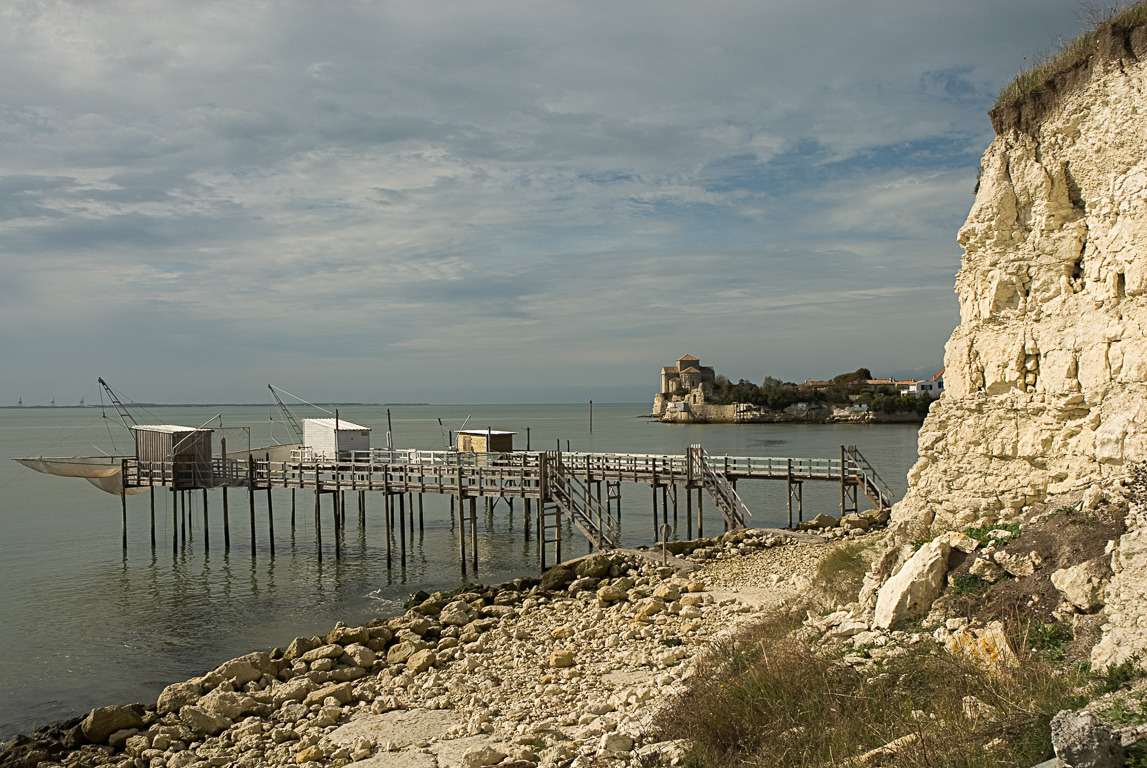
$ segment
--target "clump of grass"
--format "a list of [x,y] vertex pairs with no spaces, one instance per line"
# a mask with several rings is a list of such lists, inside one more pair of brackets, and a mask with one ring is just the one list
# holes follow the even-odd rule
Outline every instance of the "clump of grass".
[[1065,625],[1057,623],[1047,623],[1039,621],[1026,622],[1021,640],[1021,646],[1025,646],[1033,651],[1041,653],[1048,661],[1057,663],[1063,661],[1066,657],[1066,647],[1074,638],[1074,631]]
[[1073,39],[1061,41],[1057,50],[1036,56],[1036,63],[1021,73],[999,92],[996,104],[1002,104],[1021,97],[1040,88],[1047,79],[1060,72],[1066,71],[1077,65],[1090,55],[1098,28],[1106,24],[1121,26],[1134,26],[1147,20],[1147,3],[1141,2],[1121,9],[1111,9],[1105,13],[1095,14],[1089,29]]
[[[783,630],[784,622],[773,619],[714,652],[694,679],[692,687],[671,707],[662,712],[655,725],[663,738],[684,738],[692,741],[691,764],[696,768],[776,766],[780,768],[851,765],[862,753],[914,733],[916,739],[880,764],[908,768],[943,765],[952,768],[1032,765],[1050,755],[1049,719],[1061,709],[1072,707],[1071,690],[1082,681],[1082,674],[1057,668],[1040,656],[1025,653],[1018,668],[990,674],[926,641],[907,646],[905,656],[884,659],[876,672],[866,673],[816,653],[809,643]],[[971,719],[964,712],[964,697],[971,695],[991,707],[988,714]]]
[[1006,530],[1011,534],[1010,540],[1020,533],[1020,523],[1010,523],[1006,524],[1000,523],[1001,524],[991,525],[965,529],[965,534],[983,544],[989,543],[992,539],[989,535],[992,531],[999,530]]
[[965,573],[949,578],[949,594],[953,597],[959,597],[967,595],[979,595],[986,591],[990,587],[990,583],[980,577],[967,573]]
[[820,561],[817,568],[816,582],[826,595],[838,596],[847,594],[854,596],[859,592],[870,564],[866,555],[868,551],[865,543],[853,542],[836,547],[833,551]]
[[1139,657],[1135,656],[1118,665],[1113,665],[1096,675],[1095,688],[1095,695],[1101,695],[1116,691],[1128,686],[1133,681],[1143,676],[1143,672],[1139,665]]

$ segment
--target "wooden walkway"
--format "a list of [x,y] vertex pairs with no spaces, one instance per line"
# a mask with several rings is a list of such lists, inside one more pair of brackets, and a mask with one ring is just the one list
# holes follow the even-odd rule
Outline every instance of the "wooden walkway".
[[[271,488],[314,492],[317,533],[322,494],[334,494],[336,538],[340,519],[345,519],[345,494],[358,493],[360,514],[365,508],[365,493],[382,493],[386,498],[388,543],[393,529],[402,534],[402,560],[405,565],[405,499],[409,496],[412,526],[415,495],[432,494],[450,496],[452,510],[456,502],[464,521],[458,532],[464,570],[466,563],[466,519],[470,524],[471,551],[477,538],[476,499],[524,500],[527,524],[534,504],[543,570],[548,546],[553,548],[555,561],[560,561],[562,521],[567,519],[597,550],[616,548],[621,530],[620,483],[649,484],[653,490],[654,534],[667,537],[670,498],[676,521],[679,489],[685,491],[687,532],[692,537],[692,491],[696,491],[698,535],[703,535],[703,498],[708,495],[722,516],[725,529],[743,528],[751,513],[735,490],[738,480],[784,480],[787,485],[790,528],[795,508],[798,523],[803,517],[803,482],[830,482],[840,485],[842,513],[856,510],[859,490],[878,507],[892,506],[892,494],[854,446],[841,447],[839,459],[711,456],[696,444],[680,455],[562,452],[471,453],[450,451],[380,450],[347,453],[334,460],[295,450],[288,460],[272,461],[270,455],[212,459],[211,466],[179,461],[147,462],[128,457],[121,461],[125,488],[170,487],[174,492],[223,488],[225,534],[229,538],[227,516],[229,487],[247,490],[253,515],[255,491],[266,491],[269,505]],[[660,490],[663,525],[657,523],[657,503]],[[477,568],[477,551],[472,551],[473,565]]]

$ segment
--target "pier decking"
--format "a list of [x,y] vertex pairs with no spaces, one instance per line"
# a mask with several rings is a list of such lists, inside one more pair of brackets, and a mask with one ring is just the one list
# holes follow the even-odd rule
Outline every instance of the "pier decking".
[[[451,451],[381,450],[346,452],[332,459],[296,449],[286,459],[274,460],[269,453],[250,452],[245,458],[213,457],[208,467],[198,461],[121,459],[124,489],[168,487],[177,492],[223,488],[225,538],[229,541],[227,488],[246,489],[253,513],[255,491],[273,489],[309,490],[315,497],[316,530],[321,539],[320,515],[322,494],[332,494],[336,535],[345,518],[345,493],[358,493],[360,515],[364,515],[366,493],[380,493],[385,496],[388,551],[391,530],[401,534],[404,565],[406,498],[413,517],[415,496],[433,494],[449,496],[460,511],[459,544],[464,572],[467,564],[466,527],[470,528],[472,564],[477,570],[477,499],[523,500],[528,527],[533,505],[542,567],[547,565],[547,548],[552,547],[555,563],[561,560],[562,520],[567,520],[598,550],[617,547],[621,524],[620,483],[648,484],[653,490],[653,526],[655,538],[665,530],[671,500],[676,521],[680,490],[685,492],[687,537],[693,537],[693,490],[696,494],[697,534],[703,536],[703,498],[707,495],[721,513],[725,530],[743,527],[751,513],[735,490],[738,481],[758,480],[785,481],[788,489],[789,526],[803,518],[803,482],[828,482],[840,484],[841,514],[856,510],[859,490],[879,508],[892,505],[891,493],[855,446],[841,447],[839,458],[797,458],[712,456],[695,444],[684,454],[642,454],[545,451],[540,452],[478,453]],[[663,523],[658,524],[657,501],[660,491]],[[273,514],[270,518],[273,554]]]

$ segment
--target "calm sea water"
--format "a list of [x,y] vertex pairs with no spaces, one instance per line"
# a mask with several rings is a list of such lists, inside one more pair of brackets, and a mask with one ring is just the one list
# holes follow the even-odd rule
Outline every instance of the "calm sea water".
[[[414,590],[450,588],[462,579],[448,499],[425,496],[425,531],[414,534],[407,569],[387,568],[381,497],[368,498],[367,530],[360,529],[356,512],[349,510],[343,559],[335,561],[328,513],[324,515],[324,562],[317,562],[312,496],[299,495],[296,526],[290,526],[290,491],[275,492],[276,557],[269,557],[265,494],[257,494],[256,557],[251,556],[246,494],[232,492],[231,551],[224,551],[219,490],[210,493],[210,552],[204,553],[201,499],[195,498],[189,546],[172,553],[171,493],[156,492],[158,547],[150,544],[150,502],[147,493],[128,498],[128,551],[121,551],[120,501],[81,480],[44,476],[10,461],[0,469],[0,738],[106,704],[153,701],[165,684],[202,674],[223,660],[255,650],[287,645],[293,637],[327,632],[339,619],[353,625],[400,611],[405,596]],[[645,419],[647,404],[596,405],[590,434],[588,406],[391,406],[390,420],[395,448],[444,449],[447,429],[488,428],[518,431],[514,447],[540,449],[567,445],[574,450],[680,454],[694,442],[713,454],[833,458],[843,444],[856,444],[898,496],[906,489],[905,475],[916,458],[916,425],[664,425]],[[96,409],[0,409],[0,457],[123,454],[132,451],[128,431]],[[135,413],[140,422],[199,426],[219,415],[230,450],[292,440],[290,434],[270,407],[163,407]],[[536,543],[524,540],[520,502],[511,516],[503,503],[492,516],[479,514],[479,582],[494,583],[538,572]],[[784,483],[742,482],[737,488],[754,514],[752,525],[783,525],[787,519]],[[652,541],[652,491],[646,486],[623,485],[624,546]],[[373,428],[373,445],[384,446],[388,420],[386,407],[341,407],[340,418]],[[811,483],[805,489],[805,517],[839,509],[839,486]],[[589,550],[571,535],[562,555],[575,556]],[[717,512],[706,502],[707,533],[720,531]],[[299,417],[323,416],[318,412],[298,412]]]

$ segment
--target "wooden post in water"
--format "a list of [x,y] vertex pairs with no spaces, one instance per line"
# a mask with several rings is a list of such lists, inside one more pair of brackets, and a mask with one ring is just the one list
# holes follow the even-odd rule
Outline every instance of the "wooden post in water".
[[332,493],[332,512],[334,528],[334,548],[336,561],[341,560],[341,531],[339,507],[339,499],[340,491],[336,490]]
[[[121,494],[122,526],[122,548],[125,554],[127,550],[127,519],[126,496],[126,488],[121,481]],[[120,481],[126,479],[126,459],[123,462],[123,473]]]
[[703,537],[703,488],[698,488],[697,499],[697,530],[699,538]]
[[320,505],[321,493],[319,483],[316,478],[315,497],[314,521],[317,540],[317,544],[316,548],[318,561],[321,564],[323,556],[322,547],[321,522],[321,503]]
[[209,553],[209,528],[208,505],[208,490],[203,487],[203,522],[204,544],[204,551]]
[[228,489],[227,482],[230,480],[227,461],[226,438],[221,438],[221,450],[223,462],[224,474],[224,482],[222,489],[223,523],[224,527],[225,551],[229,553],[230,545],[229,514],[228,499]]
[[457,477],[459,536],[461,571],[464,576],[467,572],[467,567],[465,526],[464,522],[465,512],[465,500],[463,492],[463,471],[461,465],[457,469]]
[[268,514],[269,536],[269,550],[272,557],[275,555],[275,546],[274,525],[272,495],[271,480],[271,466],[269,453],[266,454],[267,474],[267,498]]
[[470,500],[471,543],[473,571],[476,576],[478,572],[478,562],[477,521],[477,498],[473,496]]
[[181,491],[178,495],[180,507],[181,539],[181,546],[186,549],[187,535],[187,521],[186,498],[186,492]]
[[384,497],[384,514],[387,558],[387,565],[388,571],[392,566],[392,535],[391,514],[392,496],[388,491]]
[[225,484],[222,489],[223,520],[225,544],[225,551],[229,552],[230,546],[229,512],[228,497],[228,489]]
[[294,535],[296,524],[296,489],[291,489],[291,531]]
[[153,550],[156,546],[156,536],[155,513],[155,488],[153,484],[150,488],[150,507],[151,529],[151,543]]
[[398,496],[399,512],[400,546],[400,559],[402,568],[406,569],[406,541],[405,506],[405,494],[401,492]]
[[420,534],[424,532],[424,519],[423,496],[420,492],[418,496],[418,508],[419,530]]
[[530,537],[530,521],[532,500],[528,498],[524,498],[523,526],[524,528],[524,540],[528,542]]
[[253,454],[249,454],[248,459],[248,488],[250,523],[251,551],[252,557],[256,556],[256,539],[255,516],[255,472]]
[[413,492],[408,494],[410,512],[409,519],[409,523],[411,539],[413,542],[414,526],[414,496]]
[[172,491],[172,533],[173,555],[178,554],[178,514],[177,510],[178,506],[177,492],[173,486]]

